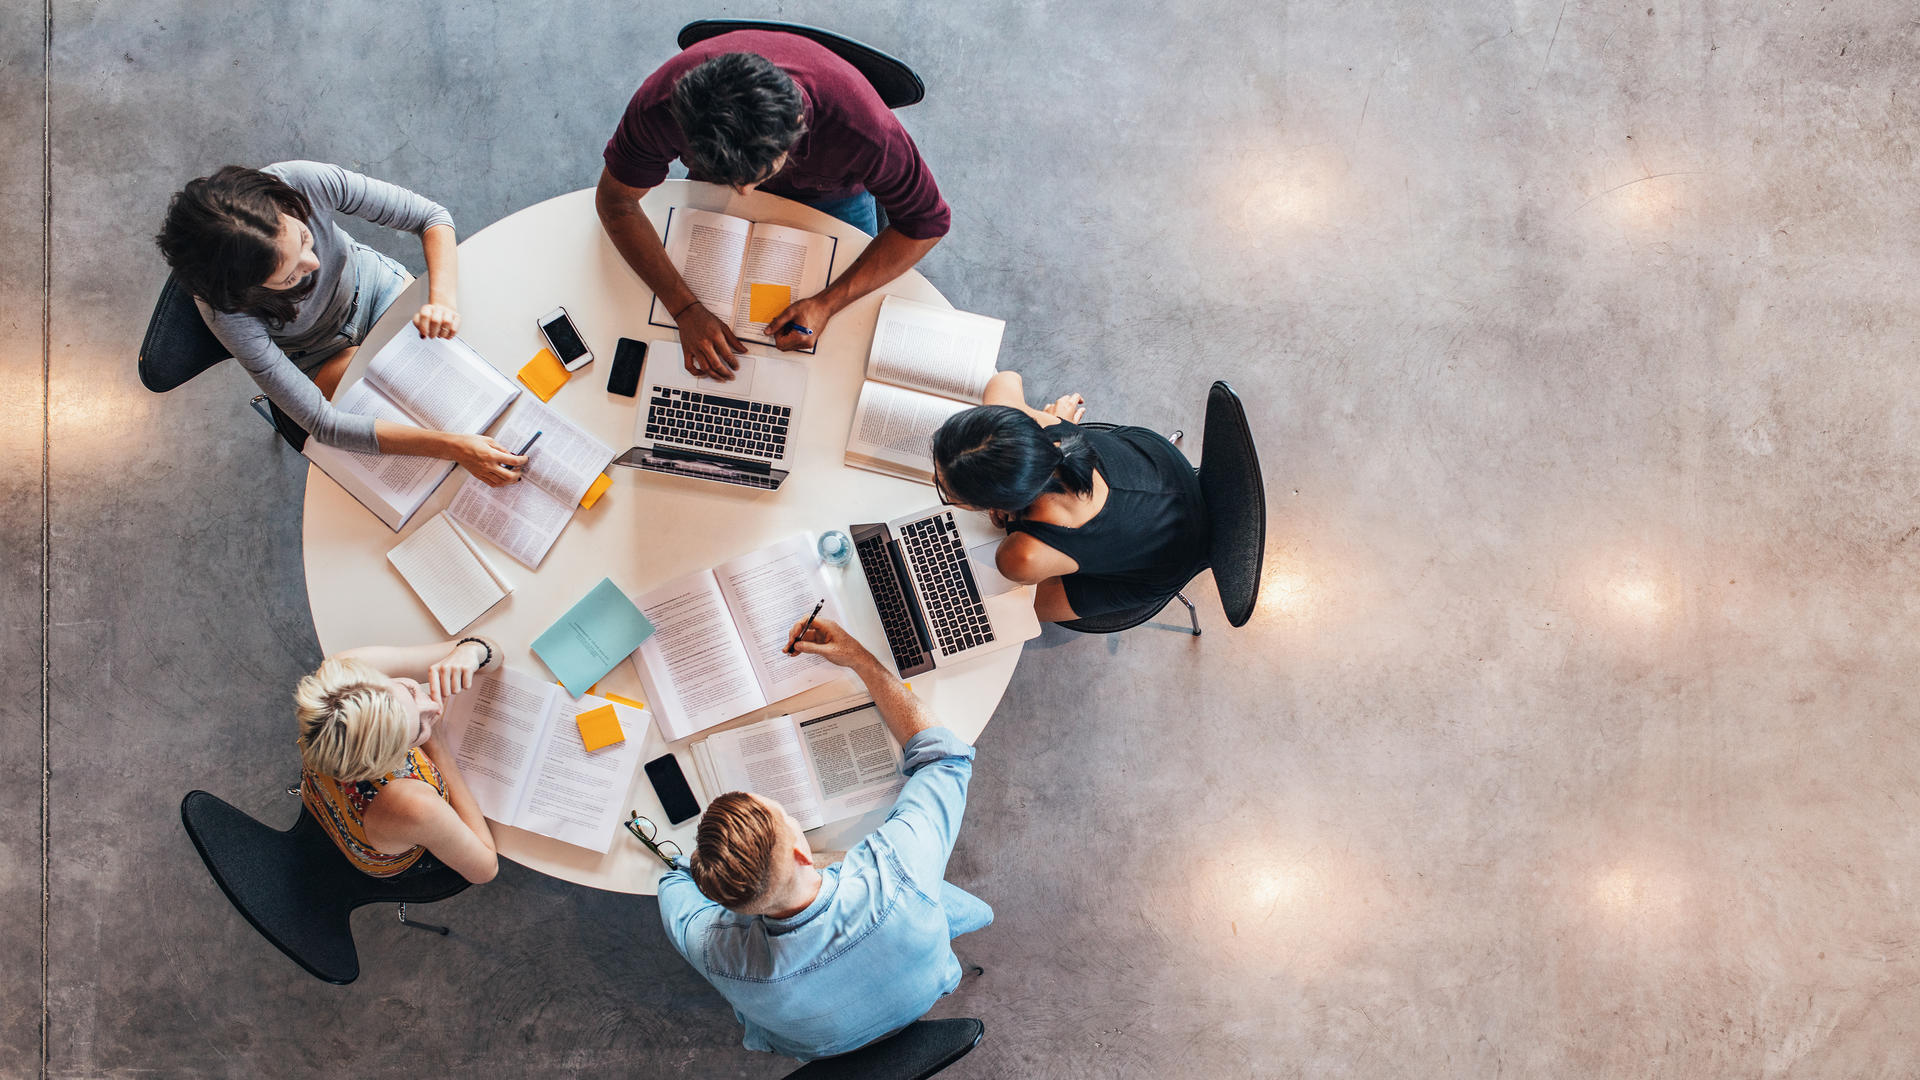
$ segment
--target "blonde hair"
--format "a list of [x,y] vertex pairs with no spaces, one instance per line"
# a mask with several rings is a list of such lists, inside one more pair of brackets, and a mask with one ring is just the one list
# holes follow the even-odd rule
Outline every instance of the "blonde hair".
[[775,853],[781,841],[780,821],[764,804],[745,792],[730,792],[711,800],[697,829],[695,849],[689,859],[689,871],[702,894],[730,910],[741,911],[763,898],[772,883]]
[[387,676],[369,664],[355,659],[327,658],[314,673],[303,678],[294,693],[299,731],[296,740],[306,769],[347,783],[376,779],[398,769],[406,759],[411,733],[406,713],[392,691]]

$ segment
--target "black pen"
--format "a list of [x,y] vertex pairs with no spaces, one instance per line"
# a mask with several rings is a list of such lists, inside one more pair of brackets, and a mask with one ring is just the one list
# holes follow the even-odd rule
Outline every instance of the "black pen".
[[797,655],[796,645],[798,641],[804,639],[804,635],[811,627],[815,619],[824,605],[825,599],[821,598],[818,602],[793,642],[789,644],[787,651],[789,655]]

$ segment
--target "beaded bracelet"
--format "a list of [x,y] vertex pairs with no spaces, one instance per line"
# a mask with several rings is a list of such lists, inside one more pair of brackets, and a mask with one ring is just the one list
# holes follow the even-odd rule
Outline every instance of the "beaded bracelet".
[[475,637],[465,637],[456,642],[456,649],[460,646],[470,642],[480,644],[485,652],[485,657],[475,670],[484,669],[492,660],[492,651],[490,646],[485,640]]

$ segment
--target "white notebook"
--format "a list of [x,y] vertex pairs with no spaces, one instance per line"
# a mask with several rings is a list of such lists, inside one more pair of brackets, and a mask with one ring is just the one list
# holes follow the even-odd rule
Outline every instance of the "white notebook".
[[444,512],[435,515],[388,553],[388,559],[450,635],[460,632],[510,593],[514,586],[496,569],[466,532]]
[[510,411],[493,441],[515,452],[537,431],[541,438],[529,449],[526,469],[519,482],[494,488],[475,477],[466,477],[447,513],[530,569],[537,569],[575,512],[582,497],[614,457],[613,449],[529,394]]
[[[792,302],[818,294],[830,283],[838,239],[823,234],[686,207],[670,208],[663,244],[668,257],[701,304],[730,327],[740,340],[772,345],[774,339],[763,332],[769,321]],[[649,319],[652,325],[677,329],[677,324],[656,296]],[[798,351],[816,352],[819,327],[814,327],[816,345]]]
[[830,824],[891,803],[904,784],[902,752],[870,698],[860,695],[799,713],[781,716],[720,732],[692,745],[691,751],[702,785],[712,794],[746,790],[777,802],[806,830]]
[[1000,319],[932,306],[889,294],[882,301],[863,383],[847,441],[845,460],[848,465],[931,484],[934,473],[929,443],[933,435],[949,416],[980,403],[987,382],[994,376],[1005,323]]
[[[416,427],[461,434],[478,434],[492,424],[521,391],[462,339],[424,338],[405,328],[375,355],[364,376],[333,402],[338,410]],[[357,453],[309,440],[302,453],[396,532],[402,529],[454,467],[451,461],[425,457]]]
[[824,599],[820,617],[843,622],[840,609],[809,535],[800,534],[704,571],[676,580],[635,599],[639,608],[657,630],[634,654],[633,661],[666,741],[675,741],[825,683],[849,678],[845,671],[814,654],[785,654],[790,629]]
[[[606,853],[620,827],[624,803],[638,768],[649,721],[648,712],[586,694],[576,702],[557,684],[510,668],[478,677],[470,688],[451,699],[440,725],[462,774],[486,818],[598,852]],[[586,750],[575,719],[578,713],[610,704],[615,708],[626,740],[592,753]]]

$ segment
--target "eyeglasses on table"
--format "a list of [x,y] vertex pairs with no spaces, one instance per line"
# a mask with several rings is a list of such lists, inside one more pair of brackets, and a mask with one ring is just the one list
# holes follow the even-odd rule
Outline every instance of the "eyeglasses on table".
[[675,859],[681,857],[683,852],[673,840],[657,841],[658,828],[656,824],[636,811],[631,811],[630,816],[624,823],[625,828],[667,866],[671,868]]

